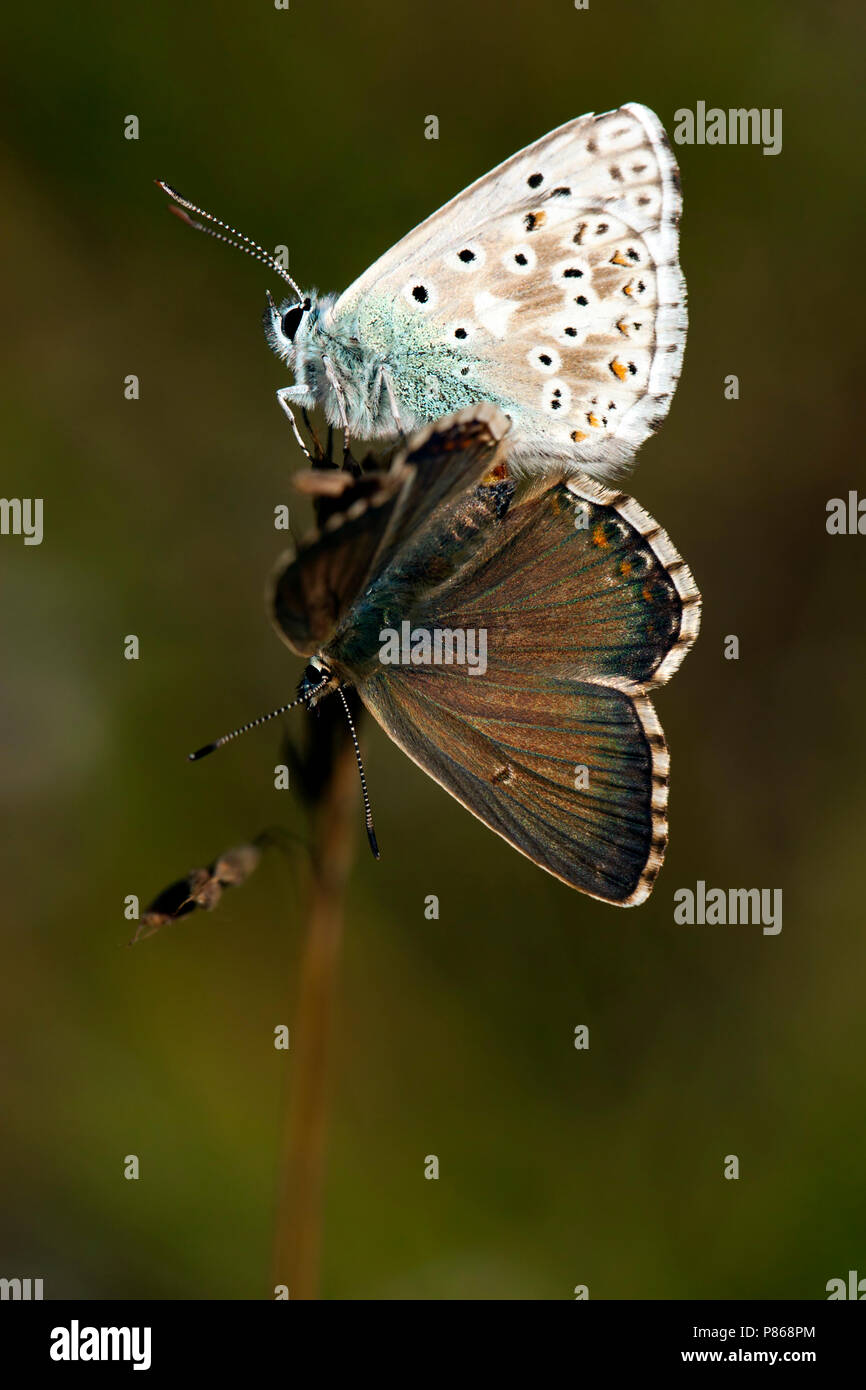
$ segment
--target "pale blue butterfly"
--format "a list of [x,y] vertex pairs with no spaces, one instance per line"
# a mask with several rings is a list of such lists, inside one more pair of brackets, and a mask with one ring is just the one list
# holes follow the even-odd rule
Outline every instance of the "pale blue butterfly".
[[678,263],[679,181],[677,168],[661,123],[649,108],[633,103],[609,113],[579,117],[527,147],[463,191],[388,251],[340,296],[305,292],[263,248],[161,184],[182,208],[205,217],[212,226],[194,225],[268,263],[290,286],[294,296],[278,305],[269,297],[264,321],[269,344],[294,372],[295,382],[276,393],[300,440],[291,408],[322,408],[329,423],[360,440],[394,437],[480,401],[492,402],[511,418],[511,462],[524,470],[579,469],[602,481],[623,472],[646,437],[663,422],[680,372],[687,326],[684,280]]

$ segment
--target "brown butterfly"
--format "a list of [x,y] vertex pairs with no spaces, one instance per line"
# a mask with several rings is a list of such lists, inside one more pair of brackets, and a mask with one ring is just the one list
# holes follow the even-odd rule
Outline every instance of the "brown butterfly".
[[580,475],[518,481],[508,469],[508,420],[492,406],[481,404],[439,421],[415,437],[385,472],[357,477],[345,472],[313,469],[298,476],[302,491],[331,498],[331,517],[274,575],[271,606],[278,631],[294,652],[309,659],[297,700],[312,707],[327,694],[355,686],[364,704],[399,747],[477,817],[540,867],[587,894],[625,907],[641,903],[650,892],[667,846],[668,749],[648,693],[671,677],[699,632],[700,596],[690,573],[664,532],[633,499]]

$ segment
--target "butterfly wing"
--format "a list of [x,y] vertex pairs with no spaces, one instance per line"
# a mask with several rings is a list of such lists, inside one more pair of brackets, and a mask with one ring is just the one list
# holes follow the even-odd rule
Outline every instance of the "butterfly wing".
[[[459,691],[438,674],[427,670],[417,679],[415,673],[375,677],[361,686],[361,698],[392,739],[426,772],[491,829],[540,866],[569,885],[598,898],[624,906],[640,903],[648,895],[663,858],[666,841],[665,807],[668,758],[663,736],[648,699],[634,701],[618,691],[583,684],[521,678],[464,680]],[[587,788],[577,790],[585,774]]]
[[513,418],[512,448],[525,469],[543,468],[555,458],[603,480],[619,473],[645,438],[663,422],[680,373],[687,325],[685,287],[678,261],[679,177],[663,128],[651,110],[633,103],[601,116],[585,115],[555,130],[491,171],[430,217],[370,267],[338,300],[333,315],[391,364],[396,402],[410,424],[476,400],[491,400]]
[[[591,479],[576,476],[528,490],[501,515],[492,489],[483,488],[442,517],[439,529],[446,535],[470,533],[457,575],[417,594],[418,607],[433,607],[442,627],[489,630],[490,661],[510,670],[604,683],[634,695],[667,682],[698,635],[701,599],[690,573],[666,533],[638,503],[625,493],[609,491]],[[420,627],[427,619],[413,607],[407,616]],[[417,549],[429,546],[430,529],[416,538]],[[416,558],[410,550],[404,567],[409,575]],[[473,536],[470,514],[475,513],[477,530]]]
[[[517,501],[503,517],[483,486],[440,518],[441,548],[463,547],[457,574],[437,584],[412,584],[426,543],[422,537],[397,565],[385,589],[392,625],[408,619],[412,629],[487,632],[487,670],[474,673],[468,664],[393,666],[371,663],[358,683],[362,699],[383,727],[408,755],[488,826],[546,870],[579,890],[620,905],[638,904],[648,895],[663,858],[666,841],[668,752],[647,691],[669,679],[698,633],[700,599],[691,575],[664,532],[630,497],[607,492],[590,480],[572,478]],[[351,661],[349,629],[356,634],[372,623],[362,604],[333,650]]]
[[[313,656],[333,632],[363,586],[388,527],[412,481],[412,474],[396,471],[377,480],[373,489],[365,489],[348,474],[327,470],[311,470],[296,476],[299,490],[313,496],[333,498],[333,509],[327,523],[279,561],[271,577],[267,604],[278,632],[299,656]],[[340,485],[340,492],[330,491]]]
[[355,478],[349,473],[328,469],[310,469],[295,475],[295,486],[306,495],[329,499],[329,519],[299,546],[296,553],[282,557],[272,577],[268,605],[279,633],[299,655],[312,656],[324,645],[376,571],[379,557],[398,547],[405,536],[422,526],[440,505],[446,506],[497,464],[500,443],[507,432],[507,420],[491,406],[483,404],[439,422],[418,434],[385,472]]
[[510,496],[513,486],[507,483],[506,444],[510,446],[510,424],[501,412],[487,402],[481,402],[434,422],[413,436],[405,452],[398,455],[396,462],[413,470],[413,484],[384,541],[381,553],[396,550],[410,538],[423,535],[428,524],[436,525],[435,518],[453,508],[472,486],[489,474],[492,487],[503,487]]

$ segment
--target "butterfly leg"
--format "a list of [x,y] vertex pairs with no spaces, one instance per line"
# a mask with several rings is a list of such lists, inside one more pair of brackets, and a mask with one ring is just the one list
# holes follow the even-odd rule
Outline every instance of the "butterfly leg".
[[334,391],[338,404],[344,436],[344,467],[350,456],[350,448],[349,429],[344,390],[335,371],[329,355],[322,355],[322,361],[326,375]]
[[402,442],[406,442],[406,433],[403,427],[390,372],[384,363],[379,369],[376,381],[375,392],[377,397],[383,386],[387,395],[391,413]]
[[322,446],[315,428],[310,418],[306,407],[302,407],[301,413],[303,422],[306,430],[312,440],[314,449],[318,458],[324,458]]
[[[288,418],[294,435],[304,454],[312,463],[312,457],[299,431],[295,416],[288,401],[297,401],[296,388],[291,386],[282,388],[276,392],[278,401]],[[303,394],[305,399],[307,394],[304,389]]]

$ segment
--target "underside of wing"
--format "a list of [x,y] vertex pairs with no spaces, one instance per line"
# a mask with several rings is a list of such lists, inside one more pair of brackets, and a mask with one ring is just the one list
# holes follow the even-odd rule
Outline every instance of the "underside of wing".
[[346,291],[335,307],[334,316],[355,326],[363,342],[394,364],[394,392],[406,419],[416,423],[473,400],[489,400],[513,417],[512,450],[527,472],[556,457],[603,480],[621,472],[643,440],[663,422],[680,372],[687,325],[685,287],[678,261],[679,182],[677,168],[658,118],[644,106],[630,105],[610,113],[580,117],[528,147],[464,191],[395,246]]

